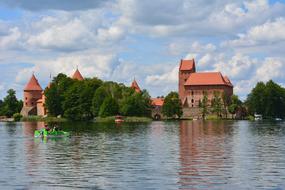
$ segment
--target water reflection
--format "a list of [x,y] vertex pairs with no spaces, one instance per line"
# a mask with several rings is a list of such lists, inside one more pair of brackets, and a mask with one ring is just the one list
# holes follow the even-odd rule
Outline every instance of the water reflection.
[[212,121],[208,122],[196,121],[184,121],[182,122],[154,122],[150,124],[123,124],[119,127],[111,124],[77,123],[64,123],[61,127],[72,134],[72,138],[52,139],[33,138],[34,130],[43,128],[45,123],[0,123],[0,189],[41,189],[58,188],[129,189],[251,189],[282,188],[285,180],[285,123],[259,123],[243,121],[234,122],[228,121]]
[[226,183],[227,179],[223,173],[226,172],[224,167],[224,162],[226,158],[225,149],[225,137],[232,132],[232,127],[225,128],[223,121],[218,123],[217,122],[189,121],[184,121],[180,123],[180,157],[181,167],[179,173],[180,178],[179,183],[182,189],[199,187],[200,188],[208,188],[214,185]]

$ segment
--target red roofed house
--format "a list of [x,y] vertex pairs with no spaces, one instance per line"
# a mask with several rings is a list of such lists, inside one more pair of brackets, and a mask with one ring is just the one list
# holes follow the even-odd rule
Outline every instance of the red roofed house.
[[[31,78],[27,84],[24,89],[24,101],[23,107],[21,111],[21,115],[25,116],[34,115],[44,116],[47,115],[47,110],[45,107],[45,102],[46,96],[45,98],[44,92],[33,73]],[[77,69],[73,75],[72,78],[78,80],[84,80],[84,79],[78,69]],[[50,84],[49,84],[47,88],[51,87],[50,86]]]
[[163,97],[160,97],[156,98],[151,98],[152,112],[152,116],[155,120],[159,120],[163,118],[162,109],[162,107],[164,103],[164,99]]
[[183,106],[184,116],[197,116],[199,109],[199,102],[202,101],[204,94],[207,94],[208,98],[208,103],[210,104],[215,92],[218,92],[222,96],[223,93],[230,97],[233,93],[233,86],[228,77],[224,76],[219,72],[196,72],[195,64],[195,60],[194,59],[190,60],[181,60],[179,70],[179,95]]

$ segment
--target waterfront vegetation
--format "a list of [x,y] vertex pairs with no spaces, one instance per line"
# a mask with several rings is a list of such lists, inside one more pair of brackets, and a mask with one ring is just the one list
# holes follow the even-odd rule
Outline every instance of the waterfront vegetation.
[[280,118],[284,119],[285,117],[285,89],[271,80],[266,83],[260,82],[253,88],[251,92],[248,96],[246,102],[245,100],[245,105],[247,106],[249,114],[253,115],[254,113],[263,115],[264,118],[272,119],[273,118]]
[[[13,117],[15,121],[33,121],[56,122],[64,122],[70,120],[82,121],[109,122],[114,122],[116,114],[124,115],[125,122],[147,122],[151,121],[151,110],[152,108],[150,96],[145,89],[140,93],[135,92],[135,90],[122,84],[108,81],[108,83],[96,78],[90,79],[86,79],[82,81],[74,80],[63,74],[60,74],[54,78],[49,87],[45,89],[46,102],[45,106],[49,111],[48,117],[34,116],[22,117],[19,113],[24,103],[16,98],[16,93],[13,89],[7,90],[7,96],[0,100],[0,116],[9,118]],[[260,82],[254,87],[244,102],[241,101],[238,96],[234,95],[229,97],[224,94],[221,95],[217,92],[214,93],[214,98],[209,102],[207,93],[204,93],[203,99],[198,103],[201,110],[201,117],[208,120],[233,119],[243,119],[254,120],[253,114],[261,114],[265,119],[285,118],[285,89],[271,80],[266,83]],[[167,119],[180,119],[183,113],[182,105],[177,92],[171,92],[164,98],[164,104],[162,108],[162,112]]]
[[13,116],[15,113],[19,113],[23,105],[23,104],[22,100],[19,100],[17,99],[15,90],[11,89],[10,88],[7,92],[7,96],[2,100],[0,100],[0,116],[4,116],[9,118]]
[[109,81],[105,82],[97,78],[87,79],[81,81],[72,79],[63,74],[60,74],[54,78],[50,85],[50,87],[45,90],[46,102],[46,107],[49,111],[48,114],[52,117],[62,116],[70,120],[92,120],[96,117],[103,118],[120,114],[124,116],[149,117],[151,116],[151,100],[148,93],[145,89],[140,93],[135,92],[135,90],[120,83],[112,82]]

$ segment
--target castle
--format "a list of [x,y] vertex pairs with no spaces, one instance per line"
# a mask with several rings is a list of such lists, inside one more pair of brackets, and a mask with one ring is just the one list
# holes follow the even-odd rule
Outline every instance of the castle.
[[[231,82],[227,76],[223,76],[220,72],[196,72],[196,67],[195,60],[194,59],[190,60],[181,60],[180,62],[178,78],[178,89],[179,97],[181,101],[183,108],[183,117],[187,118],[191,117],[192,118],[199,116],[201,111],[199,107],[200,103],[206,94],[208,98],[208,105],[210,105],[213,98],[217,91],[221,98],[223,94],[229,97],[233,94],[233,86]],[[33,73],[31,78],[27,84],[24,89],[24,104],[21,113],[23,116],[36,115],[43,116],[47,115],[47,111],[45,107],[45,97],[44,92]],[[164,102],[164,98],[152,98],[152,117],[158,119],[163,118],[161,111]],[[77,68],[75,72],[71,78],[78,80],[85,80]],[[136,80],[134,79],[131,85],[131,87],[138,93],[142,92]]]
[[[45,105],[45,99],[44,90],[43,90],[34,74],[33,74],[31,78],[24,88],[24,92],[23,107],[21,111],[21,115],[26,116],[32,115],[45,116],[47,115],[47,110],[44,105]],[[75,72],[72,77],[72,78],[78,80],[84,80],[84,79],[78,69],[77,68]],[[49,88],[49,85],[46,87]]]
[[200,110],[199,105],[205,94],[208,98],[208,105],[210,105],[213,98],[216,93],[220,94],[221,99],[223,94],[229,97],[233,95],[233,86],[231,82],[227,76],[223,76],[220,72],[196,72],[196,67],[194,58],[191,60],[181,60],[179,68],[179,73],[178,80],[179,78],[178,86],[179,96],[183,107],[184,117],[194,117],[199,115]]

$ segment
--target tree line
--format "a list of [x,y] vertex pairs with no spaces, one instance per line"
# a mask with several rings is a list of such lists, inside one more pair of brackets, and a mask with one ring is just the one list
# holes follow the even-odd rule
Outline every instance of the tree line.
[[254,113],[263,115],[264,118],[280,118],[285,119],[285,88],[282,87],[276,83],[271,80],[266,83],[260,82],[258,82],[251,92],[247,97],[245,103],[248,109],[249,114],[253,115]]
[[23,104],[22,100],[19,100],[17,99],[15,90],[11,89],[10,88],[7,92],[7,96],[2,100],[0,100],[0,116],[5,116],[10,118],[11,117],[16,113],[20,113],[20,112],[22,108]]
[[151,101],[149,93],[145,90],[140,93],[135,92],[135,90],[129,87],[127,87],[123,84],[109,81],[105,82],[97,78],[85,79],[81,81],[72,79],[61,73],[54,78],[48,88],[45,89],[46,102],[45,105],[48,111],[48,115],[53,116],[58,116],[60,115],[71,120],[90,120],[96,117],[102,117],[113,116],[119,114],[126,116],[145,116],[150,117],[151,113]]

